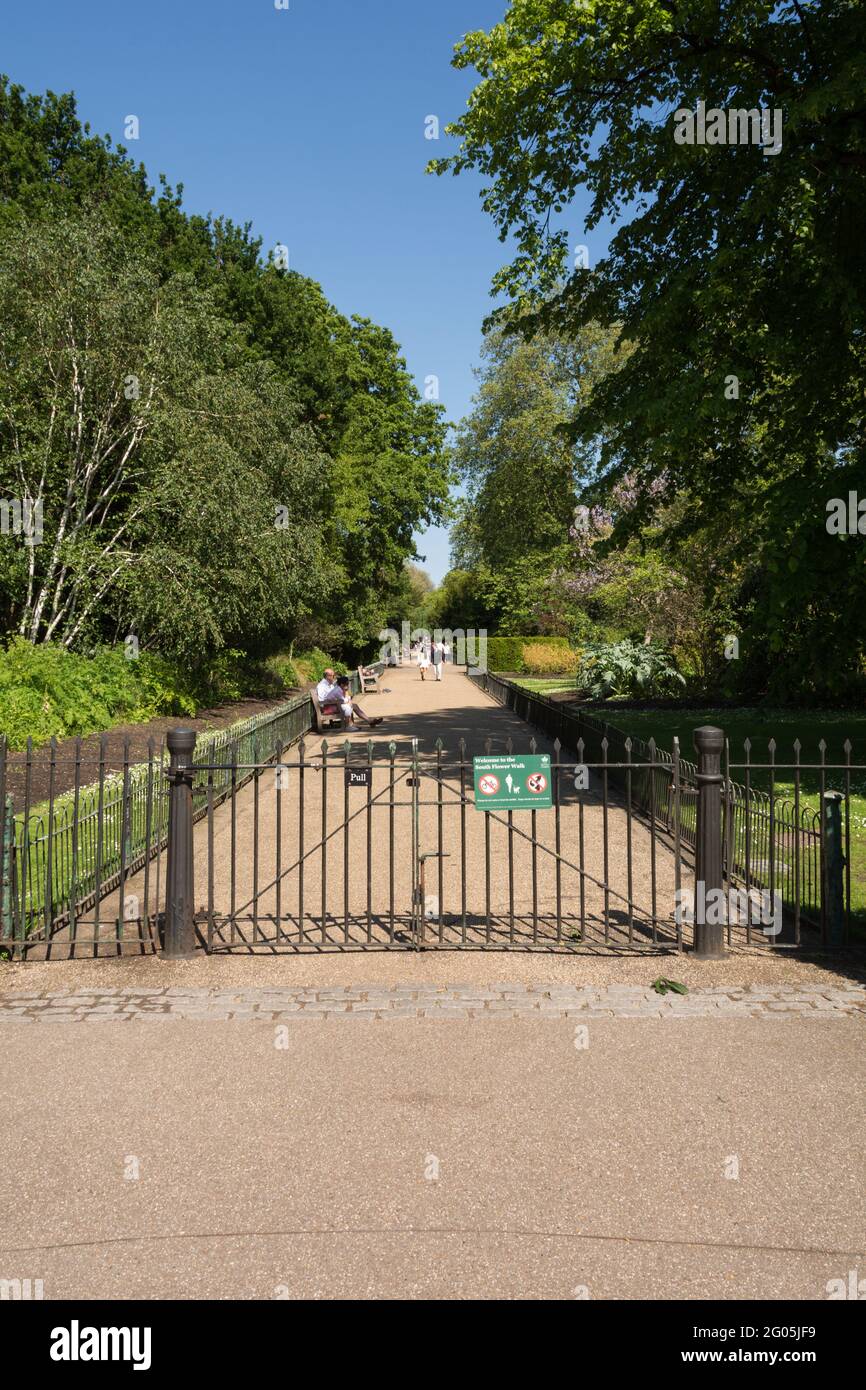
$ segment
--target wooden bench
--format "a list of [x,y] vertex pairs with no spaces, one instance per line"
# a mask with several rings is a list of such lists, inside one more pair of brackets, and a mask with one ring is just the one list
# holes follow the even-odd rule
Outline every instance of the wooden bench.
[[379,678],[378,673],[369,668],[358,666],[357,672],[360,688],[360,693],[379,693],[379,688],[378,684]]
[[325,733],[327,729],[335,727],[346,728],[347,722],[341,711],[331,708],[323,711],[317,693],[316,687],[312,686],[309,691],[313,708],[316,731],[321,734]]

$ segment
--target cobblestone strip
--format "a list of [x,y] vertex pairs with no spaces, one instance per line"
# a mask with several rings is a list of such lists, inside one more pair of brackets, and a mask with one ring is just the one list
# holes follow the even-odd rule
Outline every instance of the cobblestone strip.
[[238,989],[117,987],[71,993],[23,992],[0,994],[0,1022],[27,1023],[162,1021],[173,1019],[286,1021],[413,1019],[530,1019],[659,1018],[663,1019],[760,1017],[777,1021],[808,1017],[836,1017],[866,1014],[866,989],[859,987],[785,986],[715,987],[661,996],[644,986],[614,985],[598,988],[555,984],[545,987],[504,983],[483,987],[456,985],[363,986],[339,988],[276,988]]

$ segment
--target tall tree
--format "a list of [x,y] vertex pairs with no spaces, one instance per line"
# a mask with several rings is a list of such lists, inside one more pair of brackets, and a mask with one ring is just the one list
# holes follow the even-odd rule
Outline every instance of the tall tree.
[[526,343],[497,331],[487,335],[482,348],[483,368],[476,373],[480,381],[471,412],[458,426],[454,455],[455,463],[466,484],[476,544],[483,559],[493,568],[501,567],[527,549],[543,552],[564,541],[572,519],[579,485],[580,459],[560,429],[571,418],[577,399],[577,382],[563,366],[550,339],[540,335]]
[[[573,567],[571,537],[580,496],[597,471],[598,441],[575,441],[568,430],[575,411],[619,364],[614,333],[591,324],[573,342],[558,334],[539,332],[529,339],[494,328],[485,336],[479,380],[471,411],[459,424],[453,451],[455,467],[466,488],[452,534],[452,560],[457,570],[475,573],[475,594],[469,606],[484,611],[500,631],[516,634],[543,632],[566,635],[579,623],[577,606],[570,602],[567,580]],[[465,581],[453,590],[464,604],[470,599]]]
[[298,407],[269,370],[246,361],[234,331],[187,275],[162,281],[146,245],[121,237],[97,214],[72,212],[35,222],[19,217],[0,245],[0,480],[4,494],[39,511],[42,534],[34,545],[4,536],[0,574],[7,624],[34,642],[52,640],[69,646],[131,630],[169,654],[194,658],[304,611],[321,581],[321,483],[325,461],[313,431],[297,422]]
[[[689,494],[691,524],[706,527],[716,511],[746,521],[743,543],[760,556],[765,576],[742,601],[764,621],[762,680],[784,653],[820,680],[830,659],[844,682],[861,673],[866,645],[866,567],[855,538],[827,535],[826,502],[866,483],[863,394],[866,373],[866,111],[862,96],[866,68],[866,8],[854,0],[609,0],[514,0],[501,24],[463,39],[454,62],[480,73],[466,114],[449,129],[462,141],[458,155],[434,164],[436,171],[478,169],[487,179],[483,202],[503,234],[516,237],[517,255],[494,282],[511,300],[502,317],[528,331],[542,325],[574,338],[589,322],[619,323],[631,351],[621,370],[606,377],[575,421],[575,436],[602,441],[598,497],[608,495],[617,478],[636,479],[643,500],[619,521],[634,534],[663,501]],[[695,111],[708,109],[739,113],[781,112],[781,147],[677,142],[677,111]],[[585,241],[606,218],[618,226],[608,251],[591,269],[570,262],[564,216],[581,187],[590,195]],[[662,480],[666,500],[649,488]]]
[[[250,438],[262,440],[271,432],[270,457],[295,454],[300,426],[316,433],[303,448],[306,459],[321,451],[319,468],[297,473],[315,518],[298,538],[298,556],[304,560],[315,537],[317,560],[305,566],[311,590],[308,602],[298,597],[309,641],[320,636],[354,654],[374,638],[401,588],[404,561],[413,556],[415,530],[443,517],[449,482],[441,407],[421,401],[391,333],[366,319],[343,317],[310,278],[282,269],[265,255],[249,224],[187,214],[182,208],[182,186],[150,186],[145,169],[79,121],[72,94],[34,96],[0,76],[0,240],[8,227],[14,242],[22,214],[34,225],[83,212],[91,216],[105,254],[98,264],[110,264],[113,237],[123,295],[131,294],[129,322],[101,296],[89,307],[85,297],[76,302],[75,314],[102,313],[103,366],[114,374],[131,355],[141,361],[147,345],[178,343],[145,306],[185,297],[187,328],[198,297],[208,319],[227,320],[220,332],[231,344],[235,387],[244,363],[249,390],[266,393]],[[187,386],[174,396],[178,413],[185,400],[199,431],[219,419],[229,453],[241,449],[238,478],[244,478],[247,459],[225,414],[201,401],[202,382],[220,371],[210,350],[189,342]],[[283,604],[281,621],[265,603],[274,634],[294,635],[295,601]],[[183,472],[165,480],[184,515],[197,487],[182,492]],[[175,465],[198,471],[179,437]],[[276,492],[300,505],[298,492],[285,477]],[[131,293],[135,259],[142,272],[142,293]],[[258,622],[258,608],[248,619],[248,640]],[[37,392],[31,410],[51,408]],[[233,544],[226,535],[222,552],[224,564]],[[96,612],[101,602],[91,593],[88,612]],[[264,500],[272,493],[248,479]],[[231,534],[239,540],[248,533],[242,525]],[[202,633],[212,621],[201,609]],[[38,432],[45,424],[33,418],[28,425]],[[257,514],[257,502],[251,498],[248,518]],[[320,565],[327,579],[313,585]],[[149,607],[142,587],[136,601]],[[93,551],[90,563],[106,563]]]

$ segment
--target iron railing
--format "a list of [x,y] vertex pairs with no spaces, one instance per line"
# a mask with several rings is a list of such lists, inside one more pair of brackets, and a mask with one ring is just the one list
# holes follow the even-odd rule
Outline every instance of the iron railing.
[[[118,768],[109,766],[106,736],[101,736],[97,758],[83,756],[81,739],[76,740],[71,756],[60,755],[56,738],[36,754],[29,739],[23,761],[9,759],[5,738],[0,738],[0,841],[4,845],[3,870],[0,880],[0,942],[47,940],[60,929],[68,927],[74,936],[79,918],[95,909],[97,930],[101,901],[118,891],[117,922],[124,921],[124,885],[130,875],[145,867],[144,902],[138,915],[147,921],[153,895],[158,901],[162,852],[168,830],[168,801],[164,773],[168,760],[164,741],[149,740],[147,761],[131,764],[128,739]],[[311,696],[303,694],[268,712],[251,717],[225,729],[202,734],[197,742],[194,765],[267,764],[314,725]],[[193,784],[194,817],[207,813],[208,774],[196,771]],[[34,805],[35,769],[44,773],[48,792]],[[218,801],[230,791],[231,773],[227,771],[213,791]],[[359,691],[357,672],[350,676],[352,693]],[[235,783],[240,786],[252,774],[241,772]],[[381,674],[383,662],[372,667]],[[57,792],[58,784],[71,788]]]
[[[676,739],[670,752],[626,733],[589,712],[567,707],[494,674],[473,672],[471,677],[495,698],[552,740],[557,762],[591,769],[601,788],[604,858],[601,874],[607,900],[619,890],[606,859],[620,850],[607,835],[608,816],[624,814],[627,831],[626,875],[629,879],[631,823],[642,819],[652,838],[664,837],[677,862],[690,871],[700,851],[698,805],[704,806],[704,846],[708,812],[713,817],[712,843],[720,843],[724,883],[762,892],[771,891],[784,903],[788,936],[771,944],[801,943],[801,928],[818,927],[824,944],[844,944],[852,939],[852,774],[866,769],[852,764],[849,742],[844,765],[828,763],[822,743],[820,764],[802,764],[778,765],[772,741],[766,763],[753,763],[748,742],[743,763],[733,763],[727,745],[710,795],[694,761],[683,758]],[[41,782],[32,775],[37,764],[30,744],[23,760],[9,760],[0,740],[0,825],[3,859],[0,877],[0,950],[11,941],[14,954],[63,954],[62,942],[88,943],[78,929],[85,921],[100,945],[116,926],[118,947],[127,921],[156,948],[168,826],[167,754],[153,739],[145,763],[130,764],[128,742],[116,767],[109,766],[105,735],[96,758],[85,758],[80,739],[64,764],[54,740],[40,757]],[[295,745],[314,724],[310,696],[302,695],[265,714],[199,738],[192,761],[190,815],[198,820],[229,796],[233,825],[236,791]],[[777,794],[782,781],[793,783],[793,794]],[[137,894],[128,915],[127,884]],[[468,772],[462,750],[459,776],[464,782]],[[819,789],[821,811],[815,811],[815,786]],[[835,781],[843,788],[838,795],[827,790]],[[632,887],[626,883],[625,900],[632,904]],[[655,932],[656,908],[649,913]]]
[[[726,882],[750,892],[775,894],[782,899],[792,944],[801,944],[801,923],[819,929],[826,944],[831,934],[827,908],[828,861],[823,818],[803,792],[803,773],[817,774],[819,804],[823,806],[831,772],[842,783],[842,820],[844,849],[841,867],[844,871],[844,941],[850,945],[852,917],[851,777],[866,768],[851,763],[851,743],[845,741],[845,763],[827,763],[825,743],[819,744],[821,762],[807,765],[799,762],[799,743],[794,744],[794,761],[783,764],[775,762],[776,744],[770,739],[767,764],[751,762],[751,741],[745,740],[743,763],[733,763],[726,740],[723,773],[723,865]],[[467,674],[499,702],[585,760],[616,764],[631,761],[648,764],[645,772],[631,772],[632,801],[654,822],[672,832],[675,814],[675,783],[679,781],[678,831],[684,845],[696,845],[697,765],[681,756],[677,739],[671,753],[630,735],[594,715],[527,689],[495,673],[470,670]],[[774,783],[781,780],[793,783],[793,795],[777,796]],[[752,785],[756,774],[769,782],[768,792]],[[621,785],[623,776],[612,768],[611,781]],[[742,781],[734,780],[732,772],[741,773]]]

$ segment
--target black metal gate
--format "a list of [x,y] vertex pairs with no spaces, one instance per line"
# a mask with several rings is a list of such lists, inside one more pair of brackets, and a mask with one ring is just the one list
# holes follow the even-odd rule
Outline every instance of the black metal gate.
[[[843,764],[830,764],[822,741],[818,764],[800,763],[798,743],[788,779],[770,740],[767,761],[733,762],[721,729],[695,730],[696,763],[681,759],[676,738],[669,753],[631,739],[590,716],[572,714],[488,675],[485,682],[545,736],[553,795],[550,809],[482,811],[475,805],[472,752],[464,743],[421,751],[416,743],[305,742],[309,701],[290,702],[265,720],[200,743],[190,730],[172,730],[167,737],[169,763],[151,743],[147,762],[133,767],[125,744],[121,766],[112,770],[100,739],[97,782],[85,788],[80,740],[65,768],[52,742],[41,767],[31,753],[9,765],[0,739],[0,960],[209,951],[315,951],[369,949],[514,949],[580,951],[666,951],[693,945],[698,956],[714,957],[735,944],[824,949],[858,944],[852,794],[864,765],[853,764],[848,741]],[[483,753],[513,753],[512,744],[486,742]],[[776,792],[786,779],[794,785],[789,801]]]
[[[676,920],[675,904],[689,860],[680,830],[683,806],[696,792],[680,788],[677,767],[669,763],[588,764],[565,760],[556,741],[551,768],[553,805],[549,810],[481,811],[474,804],[472,759],[462,741],[450,755],[440,742],[432,755],[395,745],[323,744],[309,755],[304,741],[289,755],[263,765],[211,764],[195,768],[207,782],[206,904],[199,886],[195,927],[210,951],[305,951],[379,949],[675,950],[683,946],[683,922]],[[636,777],[663,810],[660,816],[644,814],[633,796]],[[612,784],[617,773],[624,776],[623,792]]]

